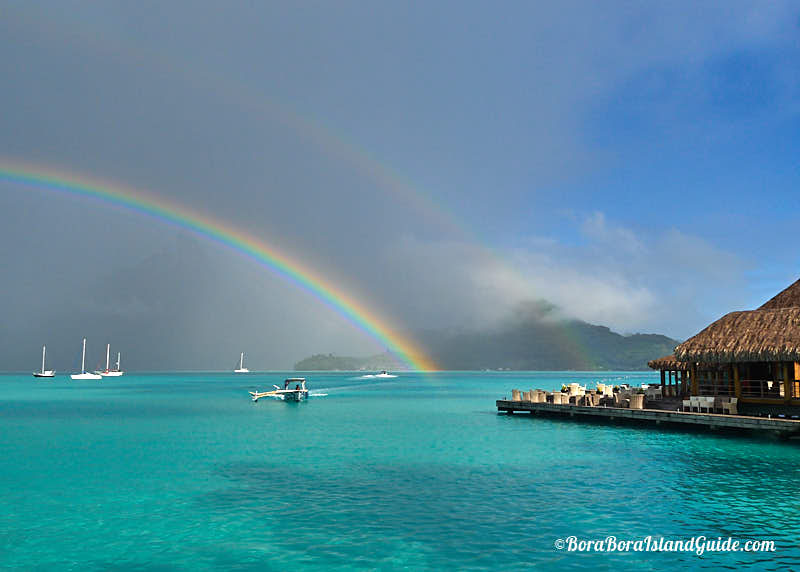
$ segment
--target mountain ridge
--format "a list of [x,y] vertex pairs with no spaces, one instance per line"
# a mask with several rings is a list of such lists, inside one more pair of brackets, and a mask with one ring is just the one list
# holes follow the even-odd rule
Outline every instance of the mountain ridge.
[[[414,336],[427,351],[429,356],[442,370],[471,370],[498,369],[520,371],[542,370],[546,371],[567,370],[646,370],[648,361],[671,353],[679,341],[661,334],[646,333],[620,334],[603,325],[597,325],[575,319],[559,318],[555,306],[540,302],[528,306],[501,325],[492,329],[452,331],[430,330],[419,332]],[[337,356],[333,354],[317,354],[295,363],[295,370],[350,370],[405,369],[399,360],[388,353],[365,357]]]

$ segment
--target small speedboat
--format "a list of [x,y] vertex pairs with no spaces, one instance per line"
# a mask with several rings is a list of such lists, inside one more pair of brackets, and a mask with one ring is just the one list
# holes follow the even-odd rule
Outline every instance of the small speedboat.
[[[249,392],[253,401],[256,402],[261,398],[268,397],[272,397],[288,401],[299,402],[308,398],[309,393],[306,387],[306,382],[305,378],[289,378],[284,381],[284,386],[282,390],[278,385],[273,385],[274,390],[263,392]],[[294,383],[294,388],[290,387]]]
[[377,378],[394,378],[398,376],[391,374],[390,374],[385,370],[384,370],[379,373],[380,374],[375,374],[374,377]]

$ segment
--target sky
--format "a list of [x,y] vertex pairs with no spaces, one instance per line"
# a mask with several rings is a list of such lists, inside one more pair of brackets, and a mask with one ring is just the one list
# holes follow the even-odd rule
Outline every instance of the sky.
[[[384,318],[397,331],[494,328],[527,301],[549,300],[569,316],[628,332],[662,333],[683,340],[728,311],[756,307],[800,276],[796,224],[800,215],[800,6],[791,2],[558,2],[343,2],[0,3],[0,160],[7,165],[31,165],[144,190],[215,219],[279,249]],[[3,318],[0,328],[0,370],[29,369],[46,342],[56,369],[74,369],[82,336],[89,338],[89,361],[98,360],[108,341],[134,369],[230,369],[244,350],[251,369],[284,368],[313,353],[370,355],[386,348],[284,278],[213,242],[122,208],[0,181],[0,218]]]

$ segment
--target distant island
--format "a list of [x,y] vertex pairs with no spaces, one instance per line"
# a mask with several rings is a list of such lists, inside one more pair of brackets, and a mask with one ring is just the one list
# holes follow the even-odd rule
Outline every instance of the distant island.
[[[520,306],[514,316],[499,326],[484,330],[431,330],[413,333],[413,337],[427,349],[431,358],[443,369],[458,370],[644,370],[649,360],[672,353],[679,341],[660,334],[641,334],[621,335],[604,326],[561,317],[556,307],[544,301],[537,301]],[[295,363],[295,370],[396,370],[405,368],[390,353],[366,357],[348,357],[329,354],[318,354]]]

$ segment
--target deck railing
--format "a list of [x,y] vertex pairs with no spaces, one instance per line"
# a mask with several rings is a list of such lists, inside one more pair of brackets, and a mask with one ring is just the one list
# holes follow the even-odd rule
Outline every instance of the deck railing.
[[701,381],[698,385],[699,395],[704,396],[728,396],[734,394],[733,388],[726,384],[719,383],[715,384]]
[[782,399],[784,395],[783,381],[745,379],[741,379],[742,397],[747,398],[763,398]]

